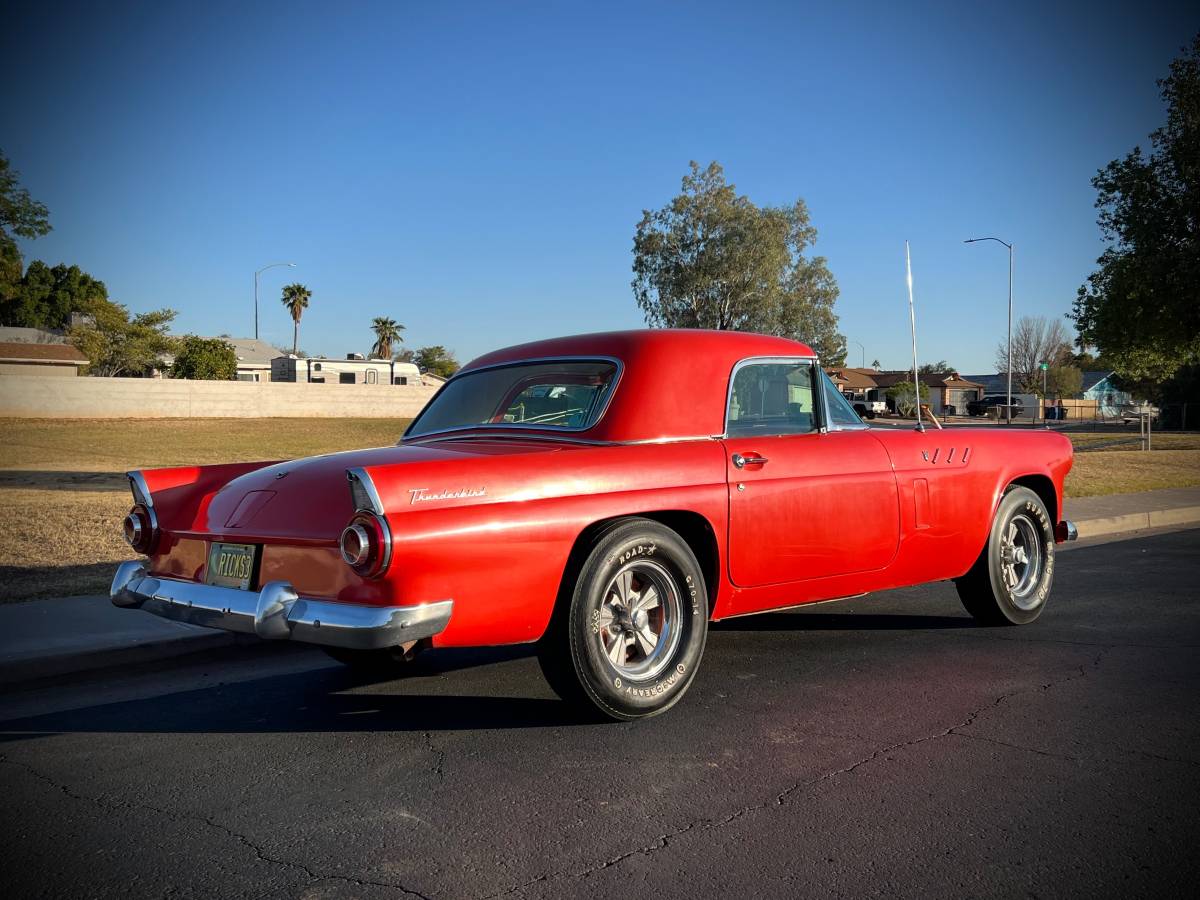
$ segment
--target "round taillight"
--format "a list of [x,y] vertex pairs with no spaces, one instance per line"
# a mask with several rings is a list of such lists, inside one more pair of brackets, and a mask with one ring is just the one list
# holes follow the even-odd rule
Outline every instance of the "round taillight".
[[342,532],[340,545],[342,557],[352,567],[360,566],[369,561],[372,549],[372,543],[370,535],[362,524],[355,523],[349,526]]
[[380,575],[386,568],[390,560],[391,548],[390,532],[385,521],[371,513],[359,512],[344,529],[339,540],[339,547],[342,559],[359,574],[365,577],[374,577]]
[[149,554],[153,548],[157,535],[157,523],[151,510],[139,504],[133,508],[125,518],[123,524],[123,535],[130,547],[137,552],[143,554]]
[[132,512],[126,516],[123,525],[125,539],[130,546],[135,549],[142,544],[144,532],[144,528],[141,518],[135,513]]

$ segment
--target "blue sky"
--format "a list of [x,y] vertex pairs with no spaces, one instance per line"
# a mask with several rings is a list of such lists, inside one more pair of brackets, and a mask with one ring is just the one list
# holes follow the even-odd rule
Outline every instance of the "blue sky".
[[1090,179],[1096,169],[1140,143],[1164,117],[1155,80],[1200,26],[1200,15],[1178,3],[899,4],[699,3],[213,3],[9,5],[0,45],[6,101],[0,109],[0,143],[33,195],[50,207],[54,232],[22,247],[27,258],[79,264],[134,311],[173,306],[179,332],[252,334],[254,269],[281,259],[299,264],[262,275],[262,337],[290,345],[291,322],[278,300],[281,284],[298,279],[314,292],[300,329],[303,348],[331,355],[368,349],[372,316],[389,315],[406,325],[408,346],[443,343],[465,360],[492,348],[538,337],[643,325],[630,288],[632,235],[643,208],[660,206],[676,193],[689,160],[722,162],[730,181],[759,204],[805,199],[840,291],[841,331],[889,368],[906,366],[909,353],[903,240],[911,240],[922,360],[946,359],[965,373],[990,371],[1005,322],[1007,256],[999,244],[963,245],[963,238],[994,234],[1016,243],[1015,315],[1063,316],[1101,249]]

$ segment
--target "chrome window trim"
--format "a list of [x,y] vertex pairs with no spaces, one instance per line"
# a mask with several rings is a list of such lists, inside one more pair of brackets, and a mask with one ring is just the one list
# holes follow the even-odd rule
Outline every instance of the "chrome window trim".
[[505,431],[518,430],[529,430],[544,434],[579,433],[591,430],[602,421],[609,408],[623,376],[624,363],[616,357],[600,355],[579,356],[557,356],[529,358],[496,363],[459,371],[446,381],[412,421],[402,436],[400,443],[407,441],[413,428],[417,425],[425,412],[432,407],[442,392],[457,380],[472,375],[494,369],[559,362],[574,363],[601,362],[613,364],[616,371],[594,420],[584,426],[574,427],[533,426],[522,423],[479,423],[438,430],[412,436],[411,441],[439,435],[481,429]]
[[[822,400],[821,405],[823,416],[824,426],[822,430],[825,432],[846,431],[860,431],[869,430],[870,426],[860,420],[859,425],[844,425],[833,423],[829,416],[828,411],[824,402],[824,392],[825,386],[823,383],[822,390]],[[829,383],[833,390],[837,391],[837,388],[823,368],[819,367],[819,371]],[[853,412],[853,404],[850,403],[851,408]],[[855,410],[855,415],[857,418],[857,413]]]
[[[744,358],[735,363],[729,375],[723,424],[723,433],[716,437],[722,440],[731,440],[728,430],[730,402],[737,373],[745,366],[761,364],[806,364],[815,368],[818,362],[816,357],[792,356],[758,356]],[[823,433],[827,430],[824,425],[824,404],[819,391],[814,390],[814,427],[806,432],[788,432],[755,434],[751,437],[787,437]]]
[[555,443],[567,443],[590,446],[608,446],[621,442],[576,437],[543,431],[514,431],[512,425],[475,425],[432,432],[408,439],[402,439],[402,443],[412,445],[445,440],[485,440],[495,438],[495,434],[488,431],[498,429],[505,433],[506,437],[516,440],[541,441]]

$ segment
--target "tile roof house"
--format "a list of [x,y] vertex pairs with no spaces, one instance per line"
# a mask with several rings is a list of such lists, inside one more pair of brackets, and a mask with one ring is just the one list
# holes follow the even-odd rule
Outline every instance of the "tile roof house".
[[89,362],[80,351],[71,345],[63,343],[0,342],[0,375],[45,375],[74,377]]
[[[842,367],[827,370],[837,387],[853,401],[865,401],[886,400],[886,391],[897,384],[912,382],[912,371],[879,371],[871,369]],[[971,379],[964,378],[955,372],[938,373],[921,375],[921,383],[929,388],[929,405],[935,414],[944,414],[948,407],[953,407],[956,414],[965,414],[967,403],[983,396],[983,385]]]

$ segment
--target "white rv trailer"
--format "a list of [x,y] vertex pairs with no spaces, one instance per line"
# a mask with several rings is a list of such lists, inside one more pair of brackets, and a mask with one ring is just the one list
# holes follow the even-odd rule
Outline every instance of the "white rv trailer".
[[346,359],[299,358],[288,355],[274,358],[271,362],[271,376],[273,381],[337,384],[384,384],[418,386],[422,383],[419,371],[415,364],[381,359],[365,359],[359,354],[349,354]]

